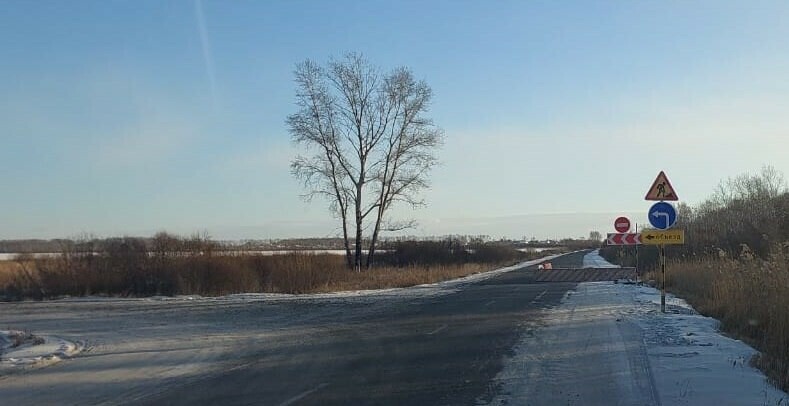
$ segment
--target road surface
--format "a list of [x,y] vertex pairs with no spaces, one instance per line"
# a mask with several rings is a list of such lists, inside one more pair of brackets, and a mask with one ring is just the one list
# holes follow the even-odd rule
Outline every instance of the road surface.
[[[3,404],[26,405],[218,404],[243,405],[476,405],[480,404],[553,405],[658,405],[663,395],[671,404],[688,399],[686,392],[659,394],[655,381],[673,389],[670,373],[655,377],[650,366],[650,355],[663,370],[678,370],[662,353],[648,354],[643,327],[626,316],[632,297],[623,297],[614,283],[536,282],[540,273],[532,266],[501,273],[483,280],[385,291],[379,293],[295,297],[243,295],[221,298],[80,299],[37,303],[0,303],[0,328],[19,329],[65,338],[84,345],[84,353],[51,366],[0,375],[0,398]],[[585,253],[575,253],[551,260],[556,268],[580,267]]]
[[[473,404],[478,400],[491,400],[497,389],[491,382],[502,367],[502,362],[517,341],[524,323],[538,318],[539,310],[554,306],[575,283],[532,284],[533,272],[514,271],[486,281],[468,286],[454,294],[437,298],[402,303],[348,322],[332,323],[309,333],[311,337],[294,345],[271,351],[267,349],[252,354],[249,364],[224,374],[172,390],[149,399],[147,403],[160,404],[237,401],[241,403],[265,399],[267,404],[340,405],[390,404],[395,405]],[[582,254],[575,254],[553,261],[554,265],[580,266]]]

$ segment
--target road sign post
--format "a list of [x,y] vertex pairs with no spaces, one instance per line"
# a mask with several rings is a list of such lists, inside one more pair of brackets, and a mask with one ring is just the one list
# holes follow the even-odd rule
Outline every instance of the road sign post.
[[666,280],[665,261],[666,263],[665,252],[664,244],[660,244],[659,248],[660,252],[659,256],[659,260],[661,268],[662,281],[661,284],[661,312],[666,314],[666,290],[665,288]]
[[665,244],[684,244],[684,230],[670,230],[677,221],[677,213],[674,207],[665,201],[678,201],[678,196],[663,170],[661,171],[646,194],[645,200],[652,201],[659,201],[649,209],[648,218],[651,225],[660,231],[649,230],[640,234],[641,243],[651,245],[658,245],[659,253],[659,263],[661,271],[661,312],[666,313],[665,299],[666,293],[666,267]]
[[[635,247],[635,267],[637,279],[640,283],[639,263],[639,248],[637,244]],[[635,226],[635,232],[638,233],[638,224],[636,221]]]
[[650,224],[657,229],[662,230],[666,230],[672,227],[676,223],[677,217],[676,209],[669,203],[665,202],[657,202],[649,210],[648,215]]
[[606,241],[607,245],[636,245],[641,244],[641,238],[639,234],[635,233],[608,233]]
[[620,233],[625,233],[629,231],[631,226],[630,221],[627,217],[619,217],[614,221],[615,230]]
[[661,201],[677,201],[678,199],[676,192],[668,179],[664,171],[661,171],[656,178],[646,195],[644,200]]
[[649,230],[641,232],[641,243],[645,245],[680,245],[684,244],[684,230],[680,229],[672,229],[670,230]]

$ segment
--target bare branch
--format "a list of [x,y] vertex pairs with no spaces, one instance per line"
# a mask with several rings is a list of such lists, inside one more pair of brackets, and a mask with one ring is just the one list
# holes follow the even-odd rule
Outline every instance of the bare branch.
[[406,220],[404,221],[388,222],[382,225],[382,230],[385,231],[393,232],[416,228],[417,224],[416,220]]

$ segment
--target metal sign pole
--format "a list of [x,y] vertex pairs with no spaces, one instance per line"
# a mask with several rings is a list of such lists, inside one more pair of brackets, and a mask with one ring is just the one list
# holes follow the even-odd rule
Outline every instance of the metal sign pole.
[[664,313],[666,312],[665,305],[665,298],[666,294],[665,285],[666,278],[665,269],[665,263],[666,261],[664,244],[660,244],[659,247],[660,252],[659,255],[659,260],[661,268],[662,279],[661,288],[661,312]]
[[[636,270],[637,280],[640,280],[639,267],[638,268],[639,258],[639,248],[637,244],[635,247],[635,266]],[[638,223],[635,223],[635,233],[637,234],[639,233],[638,228]]]
[[660,172],[647,193],[644,200],[659,201],[651,206],[648,212],[648,221],[655,228],[639,234],[642,244],[659,245],[659,262],[661,270],[661,312],[665,314],[666,278],[666,271],[665,244],[684,244],[684,230],[671,230],[677,220],[677,213],[676,208],[666,201],[679,201],[675,190],[669,181],[664,171]]

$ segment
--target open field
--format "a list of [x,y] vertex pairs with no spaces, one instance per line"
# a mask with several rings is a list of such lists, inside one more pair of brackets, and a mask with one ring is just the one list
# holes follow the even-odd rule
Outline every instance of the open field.
[[296,252],[279,255],[240,254],[228,255],[209,251],[185,252],[179,250],[171,251],[148,252],[141,246],[135,249],[134,240],[121,240],[117,246],[101,252],[66,252],[60,255],[26,259],[22,261],[3,261],[0,270],[0,297],[8,300],[56,298],[66,296],[130,296],[177,295],[181,294],[215,296],[237,293],[292,293],[297,294],[366,289],[396,288],[436,282],[465,276],[512,264],[538,256],[537,252],[523,252],[507,247],[479,247],[475,250],[451,250],[439,243],[405,245],[395,252],[381,253],[376,266],[358,272],[348,269],[344,256],[331,254],[313,254]]

